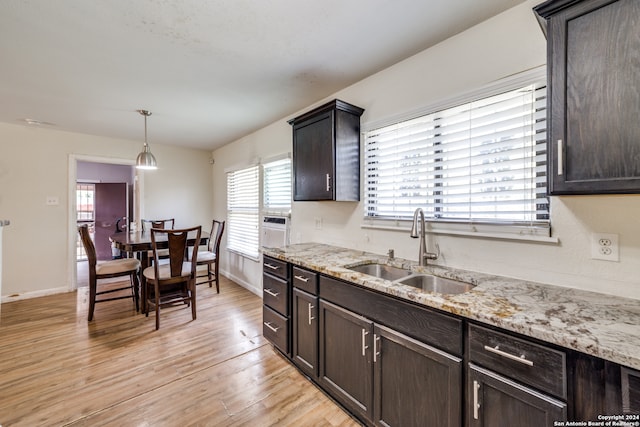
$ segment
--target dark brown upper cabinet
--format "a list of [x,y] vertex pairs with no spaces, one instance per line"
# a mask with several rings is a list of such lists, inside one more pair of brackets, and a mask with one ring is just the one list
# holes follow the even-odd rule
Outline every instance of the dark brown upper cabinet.
[[551,0],[534,7],[547,36],[548,94],[548,157],[548,186],[550,195],[640,193],[640,33],[637,26],[640,21],[640,2],[636,0]]
[[336,99],[289,121],[293,128],[293,201],[360,201],[360,117],[365,110]]

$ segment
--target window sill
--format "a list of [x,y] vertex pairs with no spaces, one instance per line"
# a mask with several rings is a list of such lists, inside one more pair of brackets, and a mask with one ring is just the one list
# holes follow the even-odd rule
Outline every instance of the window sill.
[[[518,241],[524,241],[533,243],[550,244],[559,244],[559,238],[549,235],[549,229],[544,227],[528,227],[505,225],[479,224],[468,224],[438,223],[426,221],[426,232],[432,234],[477,238],[484,239]],[[395,231],[409,234],[411,230],[411,221],[403,220],[374,220],[366,219],[361,225],[361,229],[369,229],[391,231]]]

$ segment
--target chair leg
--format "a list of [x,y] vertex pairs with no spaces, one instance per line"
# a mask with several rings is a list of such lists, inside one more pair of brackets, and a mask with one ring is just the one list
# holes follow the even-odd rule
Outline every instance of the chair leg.
[[156,320],[155,318],[156,326],[156,330],[158,330],[160,325],[160,321],[159,317],[160,313],[160,295],[158,282],[156,281],[154,285],[155,295],[154,294],[155,300],[155,310]]
[[218,294],[220,293],[219,286],[219,269],[218,264],[216,259],[215,268],[215,278],[216,290]]
[[193,320],[196,320],[196,283],[195,278],[194,280],[189,282],[190,294],[191,303],[192,317]]
[[88,321],[92,321],[94,312],[96,298],[97,286],[97,280],[94,278],[90,278],[89,289],[90,290],[89,295]]
[[139,281],[137,275],[137,273],[132,273],[130,277],[131,282],[132,282],[134,297],[135,300],[136,312],[140,312],[139,297]]
[[212,275],[213,275],[211,268],[211,263],[208,263],[207,266],[207,271],[209,287],[212,287],[212,283],[213,279]]

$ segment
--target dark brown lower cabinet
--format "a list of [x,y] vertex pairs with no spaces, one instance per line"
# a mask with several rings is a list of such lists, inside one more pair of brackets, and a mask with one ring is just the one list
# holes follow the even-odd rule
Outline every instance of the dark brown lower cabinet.
[[294,287],[292,296],[293,298],[293,311],[292,324],[293,342],[292,355],[293,361],[298,367],[301,370],[311,377],[317,379],[318,373],[318,297],[298,289]]
[[373,375],[371,346],[372,342],[373,322],[363,317],[321,299],[319,304],[320,316],[319,343],[320,356],[319,361],[319,381],[325,390],[354,414],[370,422],[373,418]]
[[450,427],[462,425],[462,398],[461,394],[462,374],[462,360],[390,329],[376,324],[374,328],[374,406],[375,424],[383,426],[433,426]]
[[449,427],[462,426],[462,359],[450,355],[328,302],[320,299],[320,382],[325,389],[353,413],[366,422],[382,426],[428,426]]
[[567,407],[565,403],[540,393],[493,372],[469,363],[467,399],[468,427],[530,427],[553,426],[555,421],[563,421],[567,419]]

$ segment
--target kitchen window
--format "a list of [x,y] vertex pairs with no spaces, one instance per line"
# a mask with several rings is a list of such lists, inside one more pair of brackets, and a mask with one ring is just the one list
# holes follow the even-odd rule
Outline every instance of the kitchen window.
[[470,233],[509,234],[549,237],[549,204],[546,192],[546,80],[543,70],[537,70],[492,85],[476,93],[444,103],[415,115],[378,126],[365,126],[365,226],[384,227],[411,219],[416,208],[422,208],[432,230],[464,234]]
[[264,164],[263,169],[263,210],[268,213],[288,213],[291,208],[292,190],[291,167],[291,159],[287,157],[282,159],[269,162]]
[[239,170],[227,172],[227,249],[255,260],[259,259],[259,204],[260,200],[259,181],[259,166],[253,166]]

